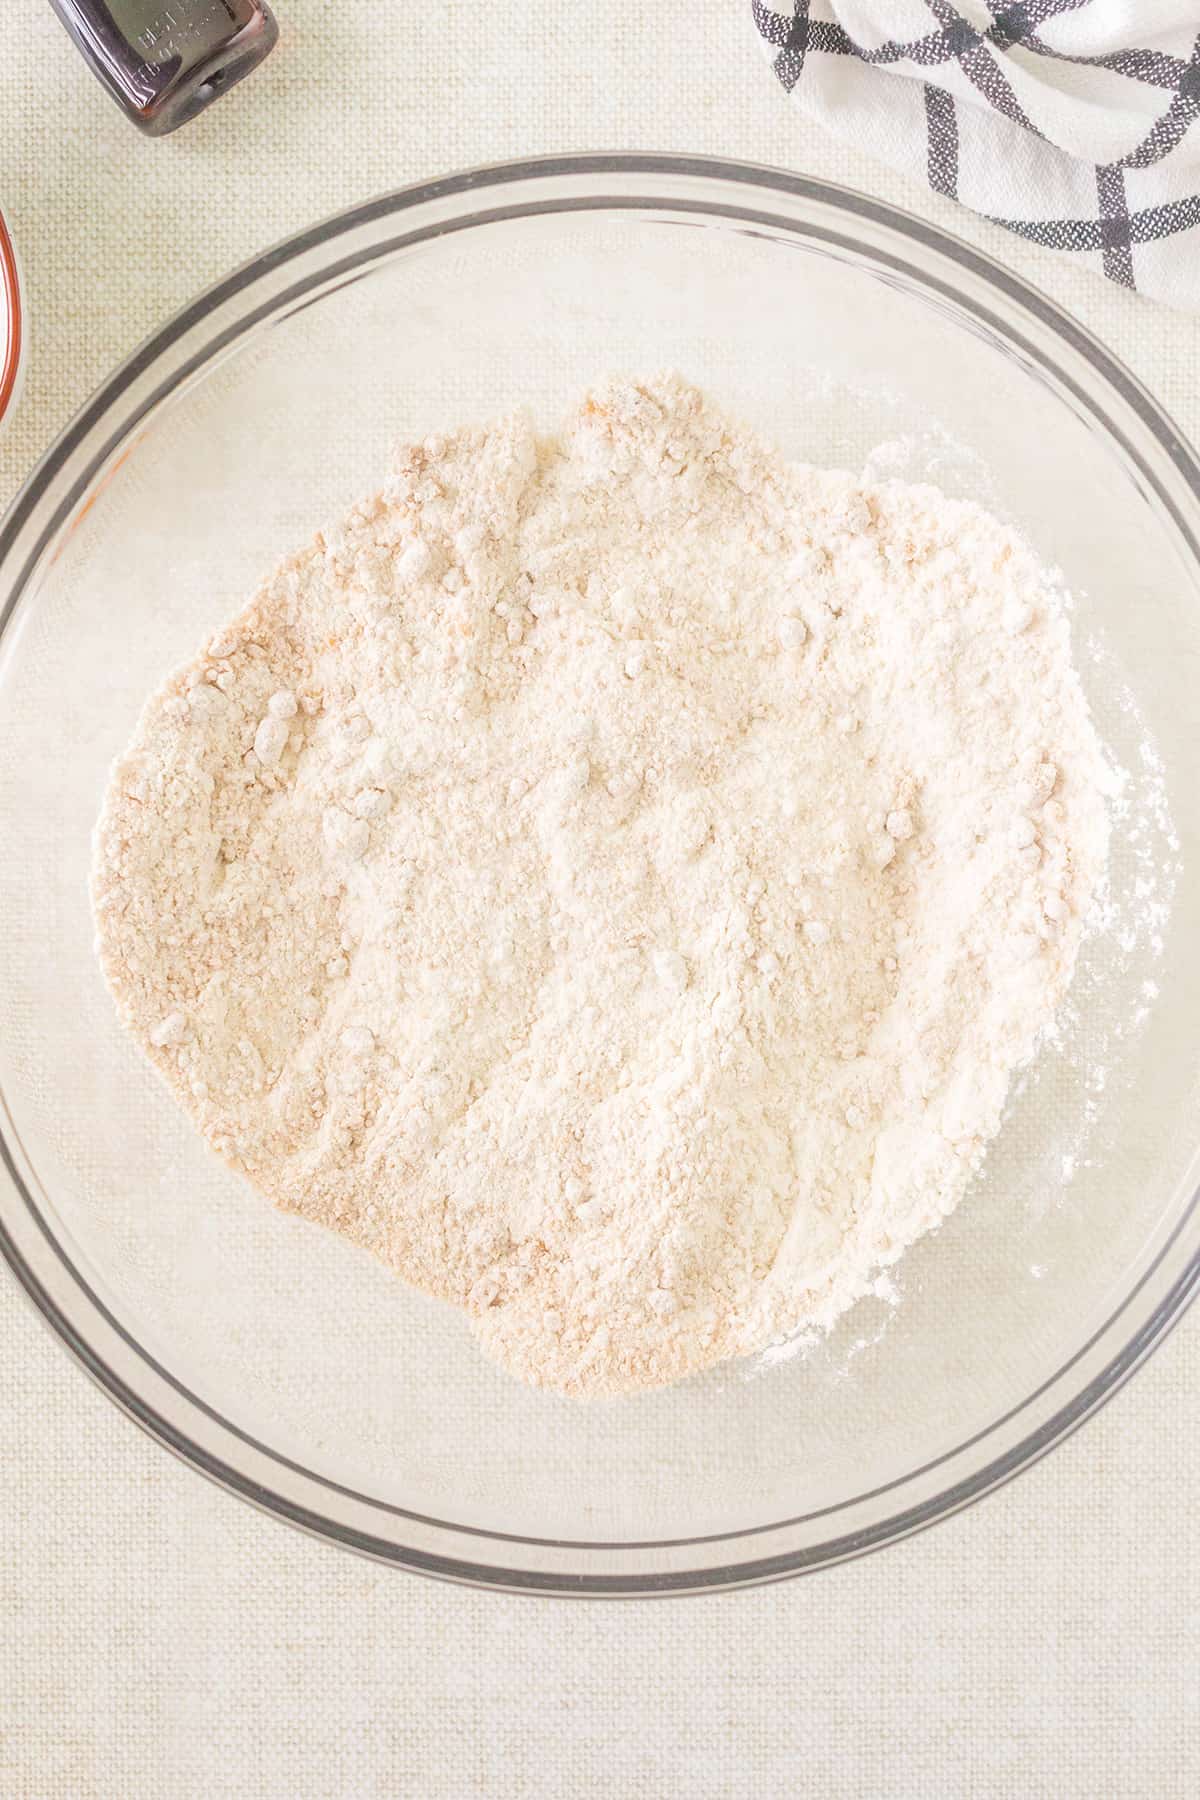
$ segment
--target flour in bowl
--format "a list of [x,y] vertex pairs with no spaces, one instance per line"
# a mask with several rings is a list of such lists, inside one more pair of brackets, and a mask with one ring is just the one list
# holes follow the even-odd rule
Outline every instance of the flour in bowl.
[[97,836],[93,886],[101,958],[122,1015],[212,1145],[274,1201],[367,1246],[416,1287],[464,1307],[485,1349],[524,1380],[580,1396],[651,1387],[837,1319],[905,1249],[957,1206],[999,1125],[1012,1073],[1034,1053],[1067,987],[1107,850],[1106,764],[1074,669],[1062,596],[1017,535],[978,507],[921,487],[791,465],[674,376],[598,386],[558,437],[540,437],[523,417],[428,438],[400,455],[388,485],[280,567],[242,612],[151,700],[112,778]]

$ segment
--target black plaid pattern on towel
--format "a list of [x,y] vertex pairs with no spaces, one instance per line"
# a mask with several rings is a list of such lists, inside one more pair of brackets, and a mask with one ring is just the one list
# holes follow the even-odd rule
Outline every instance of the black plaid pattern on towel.
[[853,144],[928,182],[930,187],[1034,242],[1071,255],[1115,282],[1184,307],[1200,307],[1200,7],[1175,0],[1026,0],[1018,5],[942,0],[752,0],[755,23],[781,85],[807,115]]

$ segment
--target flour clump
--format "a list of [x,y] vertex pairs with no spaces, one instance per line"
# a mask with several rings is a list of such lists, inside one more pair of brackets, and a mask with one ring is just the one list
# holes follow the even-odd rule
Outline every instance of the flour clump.
[[114,772],[97,833],[93,886],[100,955],[122,1016],[212,1145],[276,1203],[365,1245],[421,1290],[464,1307],[485,1349],[524,1380],[580,1396],[656,1386],[838,1318],[906,1248],[956,1207],[999,1125],[1012,1075],[1034,1052],[1066,990],[1107,853],[1106,766],[1072,662],[1063,595],[1016,534],[980,508],[923,487],[791,465],[675,376],[600,384],[557,437],[540,436],[523,416],[424,440],[399,454],[388,484],[281,566],[243,611],[152,699]]

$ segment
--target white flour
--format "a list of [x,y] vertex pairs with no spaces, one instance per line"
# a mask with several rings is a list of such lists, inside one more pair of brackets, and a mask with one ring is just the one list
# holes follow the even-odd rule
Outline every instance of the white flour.
[[123,1016],[214,1146],[274,1200],[369,1247],[421,1289],[464,1306],[487,1351],[524,1379],[581,1395],[655,1385],[838,1317],[913,1240],[954,1209],[999,1124],[1012,1072],[1032,1054],[1070,980],[1085,914],[1106,860],[1105,765],[1073,667],[1061,598],[1019,539],[985,512],[932,490],[788,465],[676,378],[604,384],[558,440],[539,439],[520,417],[408,450],[388,487],[280,568],[240,616],[150,703],[112,781],[98,833],[94,883],[100,954]]

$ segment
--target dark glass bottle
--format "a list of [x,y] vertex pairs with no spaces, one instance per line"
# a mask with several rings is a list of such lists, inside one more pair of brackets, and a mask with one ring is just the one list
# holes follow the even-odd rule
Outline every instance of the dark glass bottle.
[[265,58],[277,40],[278,28],[266,0],[51,0],[51,5],[106,88],[134,123],[149,135],[163,135],[185,123],[249,73]]

